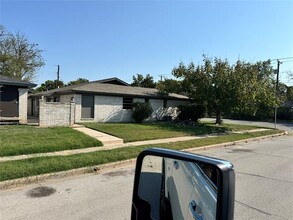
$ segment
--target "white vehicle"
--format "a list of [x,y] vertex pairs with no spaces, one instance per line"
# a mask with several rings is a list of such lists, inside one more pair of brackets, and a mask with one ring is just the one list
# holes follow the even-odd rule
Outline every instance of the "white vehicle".
[[226,161],[194,154],[170,150],[153,148],[145,150],[138,156],[136,166],[132,205],[132,214],[131,219],[175,220],[209,220],[218,219],[229,220],[233,219],[234,212],[235,180],[235,176],[232,164]]
[[[172,213],[172,218],[178,220],[187,219],[185,220],[204,219],[216,219],[217,191],[216,181],[217,176],[216,171],[206,165],[199,164],[180,160],[169,159],[164,159],[165,189],[165,196],[164,200],[170,204],[169,210],[166,210],[168,219],[170,219],[171,215],[167,213]],[[216,178],[213,183],[212,178]]]

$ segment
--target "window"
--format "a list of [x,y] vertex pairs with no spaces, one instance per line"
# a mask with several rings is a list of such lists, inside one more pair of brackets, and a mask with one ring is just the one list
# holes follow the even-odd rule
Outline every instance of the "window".
[[133,98],[123,98],[123,109],[132,109],[133,105]]
[[54,102],[60,102],[60,97],[54,97]]

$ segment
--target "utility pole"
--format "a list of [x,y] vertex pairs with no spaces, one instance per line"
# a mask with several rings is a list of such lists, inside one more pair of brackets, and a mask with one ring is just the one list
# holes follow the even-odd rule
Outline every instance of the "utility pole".
[[60,71],[60,65],[57,65],[57,75],[56,88],[60,88],[59,87],[60,73],[59,75]]
[[[278,98],[279,92],[279,78],[280,64],[281,64],[283,63],[278,60],[277,61],[277,68],[276,75],[277,73],[276,82],[276,98]],[[275,123],[274,122],[275,126],[274,128],[276,129],[277,121],[277,105],[275,105],[275,121],[274,119]]]

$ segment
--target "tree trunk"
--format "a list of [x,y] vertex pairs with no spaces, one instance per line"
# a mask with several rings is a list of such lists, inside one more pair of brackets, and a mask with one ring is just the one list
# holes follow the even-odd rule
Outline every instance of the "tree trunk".
[[221,123],[222,125],[221,112],[222,111],[217,111],[216,114],[216,124],[220,125]]

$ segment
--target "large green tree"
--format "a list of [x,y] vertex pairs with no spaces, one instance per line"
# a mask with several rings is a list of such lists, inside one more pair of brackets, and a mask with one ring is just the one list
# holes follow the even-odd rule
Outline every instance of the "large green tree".
[[25,35],[19,32],[15,34],[10,33],[5,30],[4,26],[0,25],[0,74],[15,78],[20,80],[31,81],[35,78],[37,71],[44,65],[44,61],[41,55],[42,51],[36,43],[32,43],[27,39]]
[[150,88],[154,88],[156,87],[156,83],[154,82],[153,77],[149,74],[148,73],[145,77],[141,74],[137,74],[136,76],[133,76],[133,83],[132,81],[131,86],[141,87]]
[[233,91],[233,83],[232,70],[227,60],[223,60],[215,58],[213,61],[205,56],[204,59],[204,64],[196,66],[191,62],[187,67],[182,63],[180,63],[178,68],[174,68],[172,73],[176,77],[182,79],[182,83],[186,86],[183,88],[188,95],[198,104],[205,105],[208,109],[216,114],[216,123],[221,123],[221,116],[223,112],[228,111],[232,108],[231,102],[235,102],[235,99]]
[[238,113],[245,112],[254,115],[265,107],[269,106],[271,107],[276,105],[277,101],[275,93],[275,86],[273,76],[273,70],[269,61],[253,63],[237,61],[235,65],[230,65],[228,61],[217,58],[212,59],[205,56],[203,56],[203,64],[197,66],[193,63],[191,63],[187,66],[182,63],[172,71],[173,75],[178,78],[183,86],[181,88],[183,93],[185,93],[197,103],[206,106],[208,110],[216,115],[216,123],[221,123],[221,118],[223,113],[229,113],[234,112]]

